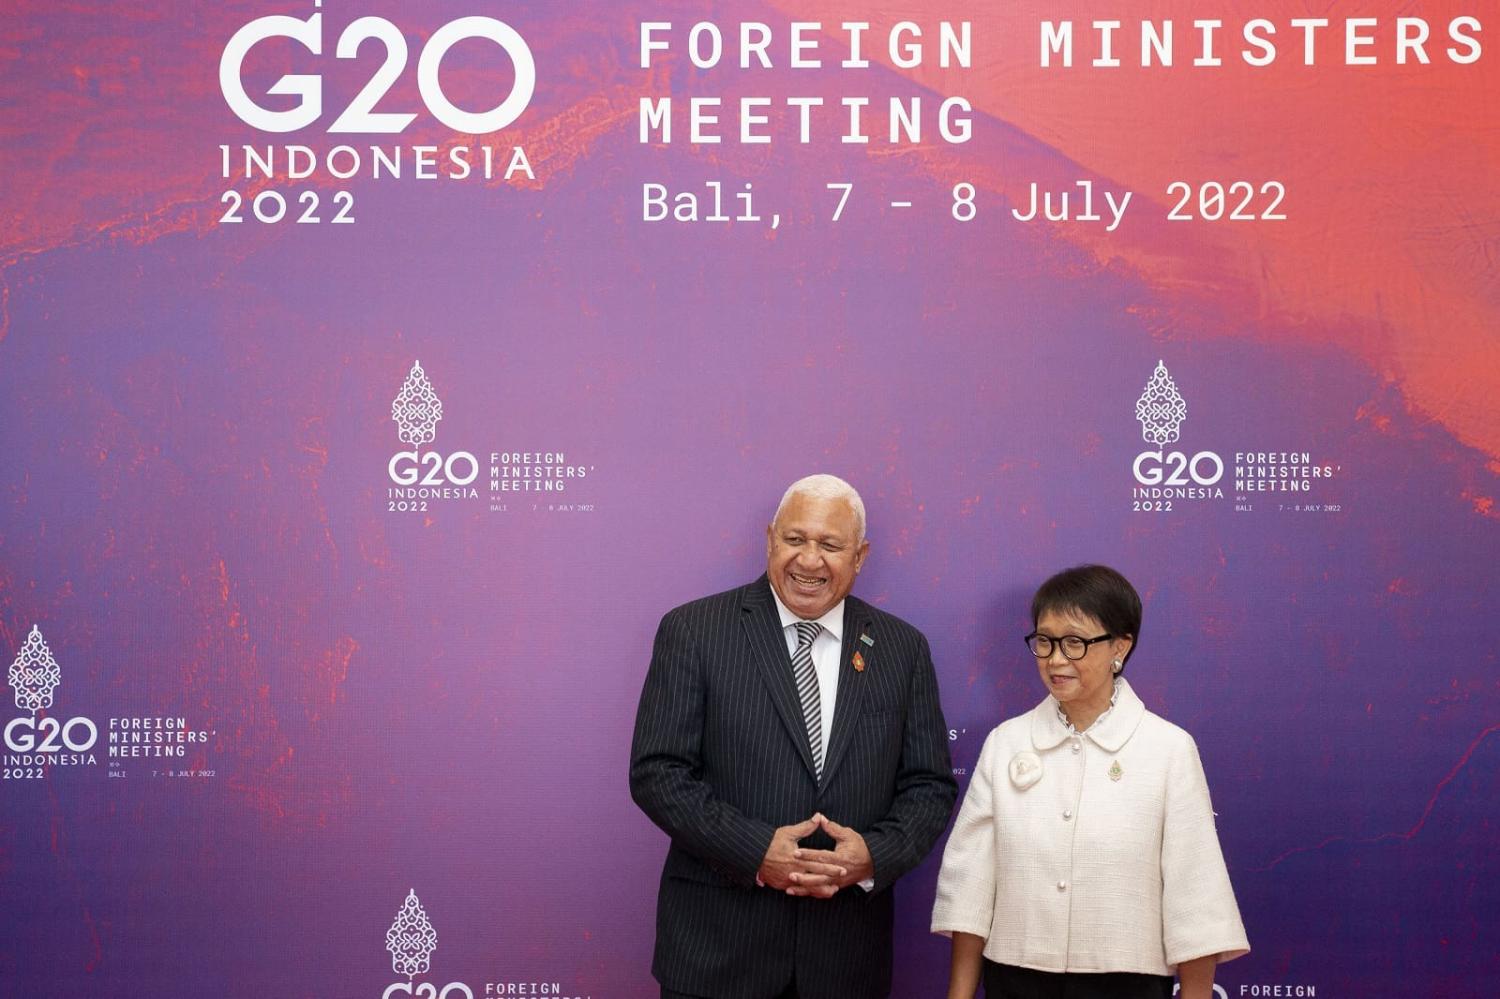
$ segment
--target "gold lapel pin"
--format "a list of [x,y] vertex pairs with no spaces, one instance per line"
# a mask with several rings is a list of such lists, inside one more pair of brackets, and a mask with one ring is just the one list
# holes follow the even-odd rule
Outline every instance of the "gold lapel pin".
[[856,651],[852,659],[852,665],[857,672],[863,672],[866,665],[865,661],[861,652]]

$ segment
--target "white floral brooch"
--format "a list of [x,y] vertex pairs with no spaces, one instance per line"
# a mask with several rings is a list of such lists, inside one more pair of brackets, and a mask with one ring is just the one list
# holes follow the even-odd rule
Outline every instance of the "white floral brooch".
[[1030,751],[1023,751],[1014,756],[1010,762],[1008,770],[1011,782],[1019,790],[1025,790],[1035,784],[1042,777],[1042,766],[1040,758],[1034,753]]

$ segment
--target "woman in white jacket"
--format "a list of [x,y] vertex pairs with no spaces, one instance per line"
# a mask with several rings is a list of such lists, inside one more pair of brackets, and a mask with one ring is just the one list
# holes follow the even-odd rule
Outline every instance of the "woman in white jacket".
[[1121,675],[1141,629],[1141,599],[1127,580],[1104,565],[1065,570],[1044,583],[1032,601],[1033,630],[1026,638],[1048,695],[1033,711],[1002,723],[988,735],[944,855],[931,929],[953,938],[949,999],[973,999],[982,978],[987,999],[1137,999],[1171,999],[1175,972],[1183,999],[1211,999],[1215,964],[1247,953],[1249,949],[1219,845],[1206,782],[1194,741],[1185,731],[1148,711]]

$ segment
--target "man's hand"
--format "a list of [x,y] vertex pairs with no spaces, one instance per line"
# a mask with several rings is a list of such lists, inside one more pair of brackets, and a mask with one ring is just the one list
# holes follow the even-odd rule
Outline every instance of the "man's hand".
[[795,862],[821,869],[836,869],[841,872],[822,884],[811,886],[800,884],[788,889],[788,894],[825,898],[830,897],[840,889],[875,877],[873,861],[863,836],[855,830],[841,825],[820,814],[813,819],[835,842],[835,849],[831,851],[800,849],[794,851]]
[[822,816],[816,815],[800,823],[777,828],[757,874],[758,880],[766,886],[795,895],[808,895],[815,894],[819,897],[831,897],[840,887],[834,882],[847,876],[847,870],[840,863],[803,858],[801,854],[822,853],[830,857],[834,855],[823,851],[806,851],[798,849],[798,841],[812,834],[819,826]]

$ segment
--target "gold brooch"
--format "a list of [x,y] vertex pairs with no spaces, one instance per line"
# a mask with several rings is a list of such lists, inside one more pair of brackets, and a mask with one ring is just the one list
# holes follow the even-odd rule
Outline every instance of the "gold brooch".
[[1107,774],[1111,780],[1117,782],[1123,777],[1123,771],[1118,760],[1114,760]]
[[852,665],[857,672],[863,672],[866,665],[865,661],[861,652],[857,651],[853,654]]

